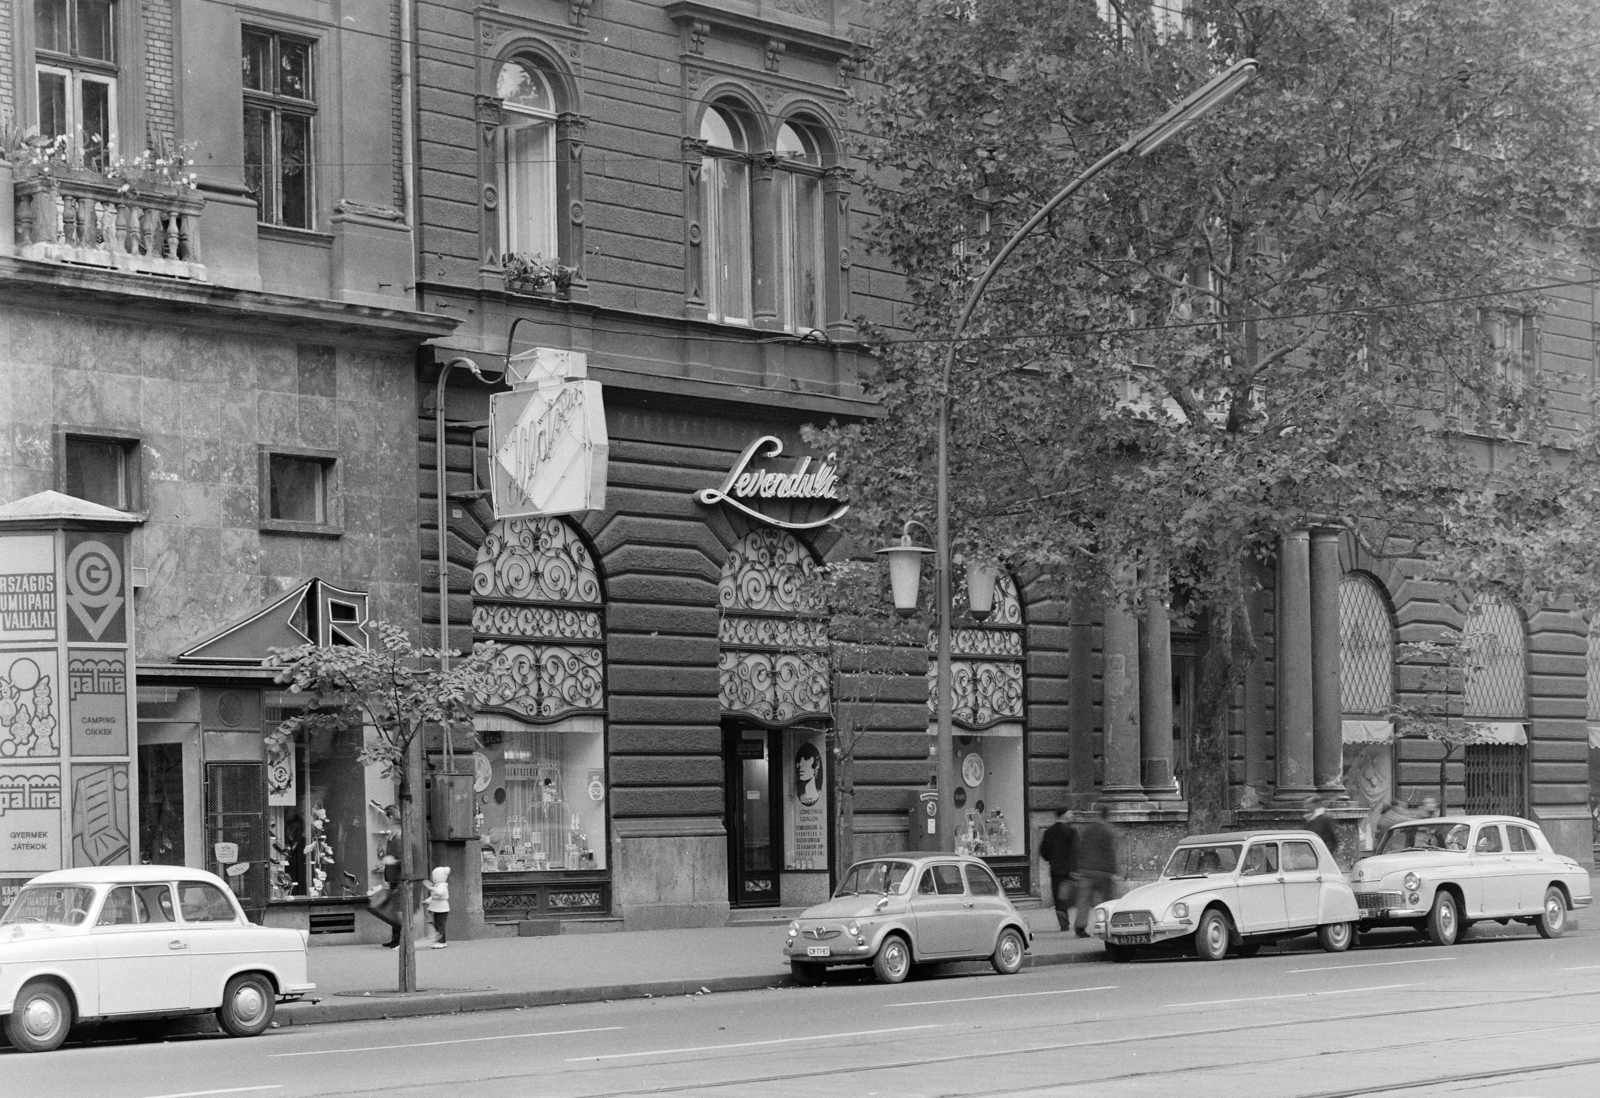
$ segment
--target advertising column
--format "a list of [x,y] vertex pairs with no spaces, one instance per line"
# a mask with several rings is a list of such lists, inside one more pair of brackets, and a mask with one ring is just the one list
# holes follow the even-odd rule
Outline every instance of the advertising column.
[[39,873],[76,866],[130,864],[137,860],[136,831],[132,817],[133,757],[129,733],[133,708],[125,537],[121,530],[10,531],[0,510],[0,906],[27,879]]

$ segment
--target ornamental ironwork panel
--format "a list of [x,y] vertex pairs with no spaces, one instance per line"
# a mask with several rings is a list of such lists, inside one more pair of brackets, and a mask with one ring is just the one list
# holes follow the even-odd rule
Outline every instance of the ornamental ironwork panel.
[[724,615],[719,623],[719,642],[724,646],[793,650],[798,649],[825,649],[827,645],[826,622],[818,619]]
[[1463,632],[1463,648],[1466,658],[1464,672],[1464,715],[1469,718],[1518,720],[1526,717],[1525,661],[1522,619],[1513,607],[1502,601],[1486,599],[1476,603],[1469,614]]
[[1347,574],[1339,582],[1340,664],[1340,691],[1342,712],[1353,715],[1373,715],[1387,712],[1393,698],[1393,634],[1387,606],[1375,584],[1365,576]]
[[828,665],[824,655],[807,652],[770,652],[724,650],[719,657],[719,700],[723,711],[746,714],[765,723],[780,725],[811,717],[827,715],[830,705]]
[[602,600],[599,579],[588,552],[573,529],[559,517],[507,519],[497,522],[487,535],[479,551],[472,582],[474,596],[481,598],[598,604]]
[[1470,815],[1483,814],[1526,816],[1526,750],[1521,744],[1468,744],[1464,750],[1465,812]]
[[542,606],[521,606],[476,604],[473,609],[473,630],[477,634],[489,637],[590,641],[599,641],[603,638],[599,611]]
[[1587,720],[1593,722],[1600,722],[1600,617],[1597,617],[1589,632],[1587,640]]
[[748,610],[794,614],[820,613],[823,609],[822,593],[816,580],[817,564],[807,548],[794,535],[780,530],[764,528],[746,535],[734,546],[723,568],[719,588],[719,604],[724,611]]
[[[1020,659],[1024,656],[1021,631],[983,628],[960,628],[952,630],[952,654],[959,655]],[[931,651],[937,651],[937,633],[930,631],[929,647]]]
[[[1007,720],[1021,720],[1024,714],[1023,701],[1023,667],[1021,663],[1008,662],[952,660],[952,718],[954,722],[968,728],[982,729]],[[928,706],[930,713],[937,712],[937,668],[931,665],[928,672],[929,693]]]
[[560,645],[514,645],[507,645],[497,652],[491,670],[491,686],[479,699],[480,707],[501,710],[537,719],[545,719],[576,711],[598,711],[604,708],[602,649],[595,647]]

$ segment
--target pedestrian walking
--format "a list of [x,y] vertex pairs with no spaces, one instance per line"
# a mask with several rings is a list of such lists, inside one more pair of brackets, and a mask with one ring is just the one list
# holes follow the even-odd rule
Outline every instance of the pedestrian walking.
[[1073,877],[1075,862],[1076,830],[1071,811],[1061,810],[1057,819],[1043,834],[1038,854],[1049,864],[1053,902],[1060,930],[1065,931],[1071,926],[1070,917],[1074,886]]
[[1339,848],[1340,842],[1335,821],[1320,801],[1313,800],[1305,817],[1305,827],[1322,839],[1330,854],[1336,854]]
[[1105,804],[1099,804],[1095,818],[1079,828],[1076,835],[1073,904],[1075,910],[1074,927],[1077,937],[1089,937],[1087,926],[1090,913],[1096,905],[1114,897],[1114,880],[1119,870],[1119,834],[1108,821],[1109,809]]
[[450,909],[448,880],[450,873],[449,867],[440,866],[434,869],[430,879],[425,885],[427,892],[426,907],[431,916],[436,939],[431,946],[436,949],[445,948],[447,944],[446,926]]
[[392,829],[388,832],[381,861],[384,884],[383,889],[369,901],[369,907],[374,915],[391,926],[391,939],[384,944],[384,948],[396,948],[400,945],[401,922],[400,896],[398,888],[401,878],[401,867],[402,844],[400,828],[401,824],[399,811],[391,805],[384,808],[385,817]]

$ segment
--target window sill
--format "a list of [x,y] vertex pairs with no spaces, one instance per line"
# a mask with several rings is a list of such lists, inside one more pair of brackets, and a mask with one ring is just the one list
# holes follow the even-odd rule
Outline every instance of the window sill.
[[342,537],[344,531],[342,527],[323,523],[312,523],[263,518],[259,520],[258,531],[263,534],[316,537],[335,539]]
[[302,244],[331,249],[334,238],[332,234],[311,230],[261,223],[257,223],[259,238],[298,244]]

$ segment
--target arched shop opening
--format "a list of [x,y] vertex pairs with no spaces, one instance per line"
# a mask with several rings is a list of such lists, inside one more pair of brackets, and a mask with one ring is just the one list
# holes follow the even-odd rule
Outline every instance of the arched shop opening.
[[602,587],[589,550],[571,525],[558,517],[498,521],[485,536],[472,576],[474,639],[501,644],[489,693],[480,699],[474,727],[480,747],[474,759],[475,829],[479,839],[485,920],[492,922],[577,914],[606,914],[610,908],[605,722],[605,692]]
[[813,580],[818,564],[810,548],[792,533],[763,527],[738,540],[724,564],[719,585],[719,691],[725,758],[730,901],[735,907],[809,904],[827,897],[830,820],[827,732],[830,726],[830,690],[825,618],[819,591]]

